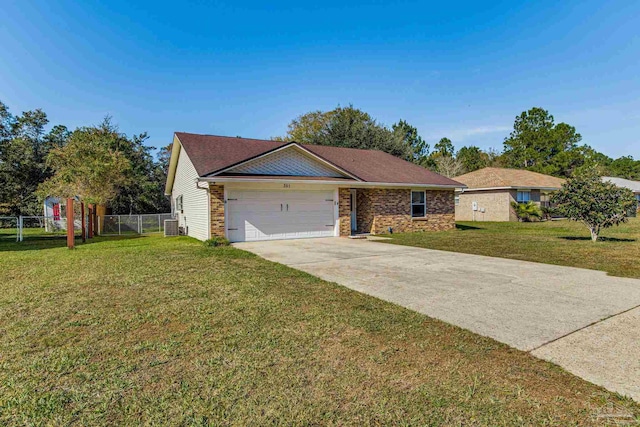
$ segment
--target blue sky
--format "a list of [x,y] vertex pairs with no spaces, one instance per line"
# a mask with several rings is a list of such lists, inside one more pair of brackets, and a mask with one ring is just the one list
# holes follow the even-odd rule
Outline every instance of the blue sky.
[[351,103],[389,126],[401,118],[413,124],[432,145],[442,136],[450,137],[458,148],[464,145],[501,148],[517,114],[536,105],[549,110],[557,120],[574,125],[583,136],[583,142],[611,156],[631,155],[640,159],[640,1],[440,2],[273,2],[111,2],[4,1],[0,18],[0,99],[14,112],[43,107],[53,124],[61,123],[71,127],[97,123],[108,113],[126,134],[149,132],[151,145],[160,146],[170,143],[174,131],[266,138],[284,134],[290,119],[312,110],[326,110]]

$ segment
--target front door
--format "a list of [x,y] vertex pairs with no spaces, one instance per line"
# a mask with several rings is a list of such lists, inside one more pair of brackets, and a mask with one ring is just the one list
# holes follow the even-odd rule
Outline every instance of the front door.
[[351,231],[353,235],[357,230],[357,202],[356,191],[355,189],[351,189],[350,198],[350,203],[351,227]]

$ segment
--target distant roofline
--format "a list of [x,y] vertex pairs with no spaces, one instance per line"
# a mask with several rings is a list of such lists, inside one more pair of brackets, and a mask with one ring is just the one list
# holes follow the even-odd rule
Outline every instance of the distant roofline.
[[529,186],[504,186],[500,187],[487,187],[477,188],[463,187],[458,187],[465,192],[481,191],[502,190],[535,190],[554,191],[558,190],[562,187],[551,187]]

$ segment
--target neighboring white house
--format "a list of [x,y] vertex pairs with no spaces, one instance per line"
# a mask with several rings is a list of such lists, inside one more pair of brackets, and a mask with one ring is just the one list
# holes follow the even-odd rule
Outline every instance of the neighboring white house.
[[44,213],[45,232],[52,232],[62,230],[66,230],[66,206],[60,203],[59,198],[48,196],[44,201]]
[[[67,222],[66,224],[66,203],[55,197],[50,196],[45,198],[43,204],[44,226],[46,232],[66,231]],[[81,229],[81,219],[76,217],[74,221],[74,225],[76,229]]]

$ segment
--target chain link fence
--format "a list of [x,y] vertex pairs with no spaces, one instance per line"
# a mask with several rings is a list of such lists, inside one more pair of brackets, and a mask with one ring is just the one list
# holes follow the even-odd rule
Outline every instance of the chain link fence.
[[[53,217],[37,216],[20,216],[16,217],[2,216],[0,220],[0,240],[22,241],[26,239],[56,237],[65,237],[67,228],[67,218],[60,216]],[[98,216],[97,221],[98,234],[107,236],[133,234],[164,233],[164,220],[174,218],[170,212],[161,214],[127,215],[107,215],[102,217]],[[74,221],[74,234],[80,235],[82,230],[82,221],[80,216],[75,216]],[[85,227],[88,234],[89,228],[89,218],[85,215]]]
[[102,217],[98,217],[98,231],[100,235],[114,235],[137,234],[160,233],[164,233],[164,220],[173,218],[172,213],[165,213],[161,214],[125,215],[106,215]]

